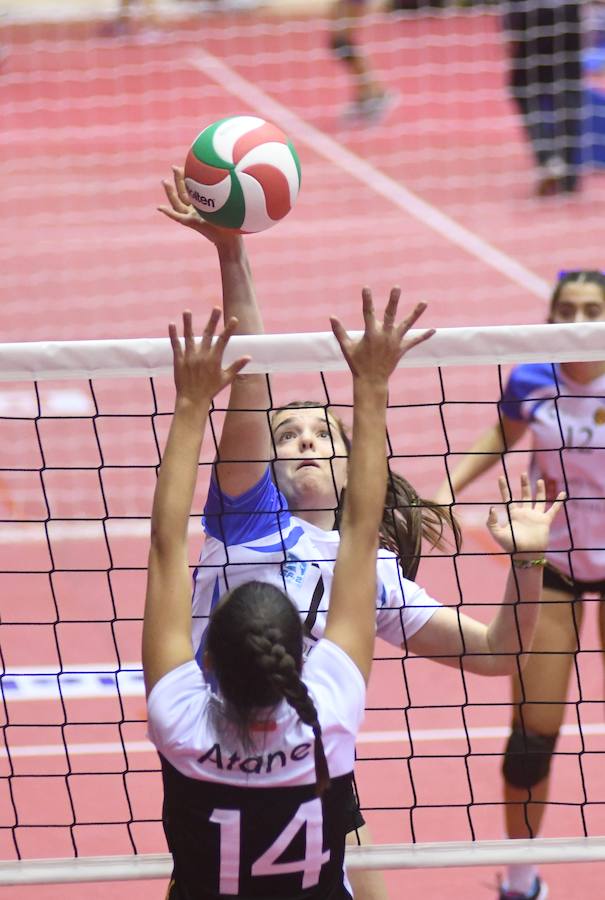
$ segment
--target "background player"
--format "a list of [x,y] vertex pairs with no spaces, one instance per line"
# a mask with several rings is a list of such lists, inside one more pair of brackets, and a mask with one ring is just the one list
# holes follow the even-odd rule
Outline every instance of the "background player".
[[[534,647],[521,677],[513,675],[513,697],[516,705],[503,769],[507,834],[512,838],[525,838],[539,834],[548,798],[551,759],[565,712],[565,701],[584,611],[581,599],[586,593],[605,597],[605,506],[605,470],[601,429],[605,421],[605,361],[521,365],[512,370],[500,407],[499,421],[482,434],[450,474],[450,481],[441,486],[435,500],[447,504],[519,442],[529,429],[533,442],[531,471],[533,480],[544,478],[549,497],[564,489],[568,496],[565,513],[559,515],[553,525],[544,574],[544,590]],[[581,270],[562,274],[552,294],[548,320],[554,324],[605,320],[605,275],[598,271]],[[509,867],[500,898],[545,898],[547,894],[534,866],[515,864]],[[605,648],[605,607],[599,606],[600,639]]]
[[386,411],[388,378],[403,354],[433,332],[405,341],[405,335],[417,314],[395,326],[398,292],[392,291],[382,326],[376,322],[369,290],[364,291],[365,336],[353,343],[336,318],[331,325],[353,374],[355,447],[350,458],[349,481],[325,635],[302,670],[303,633],[298,612],[286,595],[274,586],[256,581],[245,583],[223,596],[212,612],[208,633],[206,664],[214,670],[220,692],[213,694],[193,656],[187,533],[203,435],[212,398],[235,377],[247,359],[221,369],[223,350],[237,323],[232,318],[213,347],[211,343],[220,312],[214,310],[199,345],[194,338],[190,312],[183,315],[185,346],[182,350],[174,325],[170,326],[176,389],[175,411],[158,478],[152,513],[152,533],[143,636],[143,664],[148,701],[150,734],[161,756],[164,787],[163,823],[174,864],[169,900],[230,895],[286,899],[303,895],[310,900],[351,900],[343,868],[348,798],[350,794],[356,735],[364,713],[365,689],[372,663],[375,630],[376,556],[386,482]]
[[346,112],[346,118],[372,121],[384,114],[394,98],[393,93],[388,91],[376,76],[367,56],[360,48],[356,40],[357,22],[366,11],[369,5],[368,0],[334,0],[330,9],[331,26],[330,33],[330,48],[349,70],[353,80],[354,98]]

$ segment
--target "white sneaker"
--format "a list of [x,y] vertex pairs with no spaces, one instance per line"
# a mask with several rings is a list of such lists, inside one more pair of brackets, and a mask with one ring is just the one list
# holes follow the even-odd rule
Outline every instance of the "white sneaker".
[[538,877],[536,877],[533,893],[529,894],[524,894],[509,890],[502,886],[500,887],[499,896],[499,900],[545,900],[548,896],[548,885]]
[[393,108],[397,103],[399,98],[398,94],[392,91],[385,90],[383,93],[360,100],[353,101],[345,110],[344,114],[344,118],[349,121],[355,121],[376,122],[383,118],[389,110]]

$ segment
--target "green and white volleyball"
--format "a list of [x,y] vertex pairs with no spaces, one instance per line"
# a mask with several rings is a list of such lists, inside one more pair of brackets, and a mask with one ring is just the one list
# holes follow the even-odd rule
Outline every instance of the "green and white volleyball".
[[185,164],[185,184],[193,205],[204,219],[217,225],[244,233],[253,233],[268,229],[286,216],[295,204],[300,187],[301,175],[300,163],[296,151],[287,136],[274,125],[258,117],[244,115],[225,118],[209,126],[200,133],[190,148]]

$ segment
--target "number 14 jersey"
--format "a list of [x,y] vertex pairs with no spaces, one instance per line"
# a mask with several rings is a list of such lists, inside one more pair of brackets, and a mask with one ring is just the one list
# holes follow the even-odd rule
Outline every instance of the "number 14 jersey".
[[284,700],[254,739],[254,748],[242,748],[234,734],[220,724],[220,698],[211,692],[196,662],[187,663],[168,673],[153,687],[148,702],[149,734],[161,756],[164,787],[163,821],[167,842],[174,861],[173,886],[169,900],[214,900],[236,896],[248,900],[350,900],[351,895],[343,868],[345,838],[350,822],[350,797],[355,741],[363,716],[366,688],[360,672],[342,648],[323,638],[303,667],[303,678],[317,707],[332,784],[321,800],[315,796],[314,736],[311,728],[301,722],[292,708]]

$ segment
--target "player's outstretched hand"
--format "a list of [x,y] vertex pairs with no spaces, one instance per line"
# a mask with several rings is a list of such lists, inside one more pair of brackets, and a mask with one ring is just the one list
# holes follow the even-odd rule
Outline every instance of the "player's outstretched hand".
[[398,304],[401,292],[400,287],[393,287],[384,313],[382,324],[377,321],[370,289],[365,286],[362,291],[363,313],[365,329],[361,340],[355,340],[350,337],[340,321],[335,317],[330,318],[332,329],[344,356],[354,376],[379,383],[386,382],[402,357],[414,347],[430,338],[435,333],[435,329],[430,329],[413,338],[406,340],[406,334],[426,309],[426,303],[418,303],[412,313],[399,324],[395,324]]
[[184,345],[181,344],[175,323],[169,323],[169,335],[173,351],[174,377],[178,401],[187,401],[194,404],[206,403],[229,384],[250,360],[250,357],[241,357],[226,368],[222,367],[223,355],[226,347],[238,324],[238,320],[234,316],[226,323],[224,329],[213,343],[215,333],[221,314],[220,308],[213,308],[200,340],[196,342],[193,329],[192,314],[187,310],[183,312]]
[[545,486],[544,480],[539,479],[536,484],[535,499],[532,495],[532,490],[528,474],[524,472],[521,476],[521,500],[512,501],[506,479],[501,476],[498,481],[501,496],[508,509],[501,523],[495,508],[491,507],[487,521],[487,528],[498,543],[507,553],[523,553],[537,555],[543,554],[547,550],[551,524],[559,511],[567,494],[560,492],[554,502],[547,509]]
[[183,167],[173,166],[173,181],[165,179],[161,181],[168,201],[168,205],[159,205],[158,210],[174,221],[193,229],[204,236],[216,245],[225,244],[241,240],[241,236],[235,231],[219,227],[203,219],[192,204],[185,185],[184,172]]

